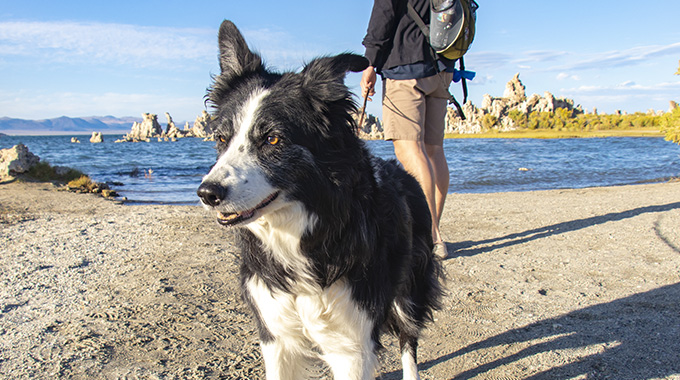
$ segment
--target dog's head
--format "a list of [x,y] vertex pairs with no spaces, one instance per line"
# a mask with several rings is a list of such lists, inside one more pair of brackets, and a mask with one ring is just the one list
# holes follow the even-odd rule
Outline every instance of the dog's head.
[[358,141],[353,130],[356,126],[350,115],[357,109],[351,93],[344,84],[346,71],[362,71],[369,64],[364,57],[352,54],[344,54],[316,59],[307,64],[301,72],[276,73],[267,70],[259,56],[250,50],[242,35],[232,22],[224,20],[219,30],[220,72],[209,90],[208,99],[213,107],[217,125],[215,132],[218,155],[217,162],[204,178],[197,192],[204,206],[218,211],[218,221],[225,225],[245,224],[281,209],[293,201],[306,205],[333,201],[320,195],[333,193],[333,187],[344,186],[344,167],[352,165],[352,152]]

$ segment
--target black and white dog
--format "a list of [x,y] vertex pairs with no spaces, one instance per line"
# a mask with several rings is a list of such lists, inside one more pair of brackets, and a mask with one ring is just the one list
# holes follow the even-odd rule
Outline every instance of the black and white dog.
[[416,353],[419,332],[439,306],[443,291],[441,285],[441,264],[432,254],[431,220],[425,199],[417,181],[394,162],[373,157],[355,133],[356,124],[351,115],[357,107],[344,81],[346,71],[362,71],[369,64],[364,57],[348,54],[314,59],[301,72],[273,73],[265,68],[259,56],[250,50],[239,30],[229,21],[224,21],[219,32],[221,74],[216,76],[208,94],[216,119],[217,161],[196,191],[203,204],[216,213],[218,222],[226,226],[237,226],[242,258],[241,278],[243,297],[252,309],[258,324],[267,379],[305,379],[311,358],[319,357],[327,363],[336,379],[372,379],[378,365],[376,357],[381,332],[388,331],[399,336],[405,379],[418,379]]

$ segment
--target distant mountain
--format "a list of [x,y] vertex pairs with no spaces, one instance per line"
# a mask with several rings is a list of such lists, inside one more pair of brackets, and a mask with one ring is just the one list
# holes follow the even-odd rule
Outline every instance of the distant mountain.
[[46,134],[73,132],[88,133],[95,131],[106,133],[113,133],[130,130],[132,126],[133,122],[141,122],[143,119],[136,117],[126,117],[118,118],[111,116],[95,116],[74,118],[63,116],[58,118],[39,120],[30,120],[11,118],[6,117],[0,118],[0,132],[8,134],[23,134],[48,133]]

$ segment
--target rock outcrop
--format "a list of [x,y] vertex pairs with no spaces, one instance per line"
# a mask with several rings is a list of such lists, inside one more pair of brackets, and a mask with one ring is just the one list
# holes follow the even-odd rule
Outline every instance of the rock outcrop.
[[187,137],[188,132],[179,129],[175,124],[170,114],[166,111],[165,115],[168,121],[166,129],[163,135],[164,138],[174,141],[179,138]]
[[497,131],[508,131],[517,129],[515,123],[509,116],[510,111],[515,111],[525,114],[536,112],[553,112],[560,107],[569,110],[575,110],[579,113],[583,113],[581,106],[574,106],[573,100],[564,98],[557,98],[549,92],[545,92],[543,96],[534,94],[527,98],[524,85],[519,78],[519,72],[506,85],[503,97],[497,98],[488,95],[484,95],[481,107],[476,107],[469,101],[462,106],[466,120],[462,119],[455,108],[449,108],[447,114],[446,133],[468,134],[485,132],[489,128],[490,123]]
[[[371,114],[365,114],[363,120],[362,125],[359,125],[358,136],[363,139],[370,140],[380,140],[384,139],[384,131],[381,123],[378,118]],[[361,110],[359,112],[353,115],[354,120],[359,123],[361,116]]]
[[143,121],[140,123],[134,121],[131,132],[125,135],[121,140],[117,140],[116,142],[126,141],[127,142],[149,141],[153,137],[159,137],[162,135],[163,131],[157,119],[157,114],[145,113],[143,115]]
[[30,152],[26,146],[22,144],[19,144],[11,148],[0,150],[0,180],[4,180],[11,179],[17,175],[24,173],[30,170],[30,168],[39,163],[40,159],[39,157]]
[[[580,105],[574,106],[574,100],[563,98],[556,98],[552,93],[546,92],[541,96],[534,94],[526,98],[526,88],[521,81],[518,73],[507,83],[502,97],[493,97],[489,94],[484,95],[481,107],[477,107],[469,101],[462,105],[462,109],[465,116],[465,121],[460,116],[456,108],[449,107],[447,111],[445,132],[449,134],[472,134],[485,132],[491,127],[499,131],[509,131],[518,129],[509,113],[529,114],[533,112],[553,112],[560,108],[580,113],[584,112]],[[380,120],[369,114],[364,123],[360,128],[360,137],[367,139],[382,139],[384,135]],[[357,115],[354,120],[359,120]]]
[[92,132],[92,136],[90,138],[90,142],[93,143],[102,143],[103,141],[103,137],[101,132]]
[[209,140],[213,140],[213,123],[212,118],[205,109],[195,120],[193,127],[190,127],[188,121],[181,130],[177,127],[170,114],[166,112],[165,115],[168,121],[165,131],[163,131],[157,119],[157,114],[143,113],[143,121],[140,123],[135,122],[132,127],[132,131],[115,142],[135,142],[144,141],[148,142],[155,138],[159,141],[175,141],[180,138],[189,137],[197,137]]
[[189,130],[192,136],[207,139],[209,140],[213,138],[213,125],[211,116],[209,115],[207,111],[203,110],[201,115],[198,116],[195,121],[192,128]]

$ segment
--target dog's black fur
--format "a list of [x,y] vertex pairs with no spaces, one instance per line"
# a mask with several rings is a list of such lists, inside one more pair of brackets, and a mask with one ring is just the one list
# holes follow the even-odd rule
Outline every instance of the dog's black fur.
[[[208,96],[218,123],[216,130],[218,159],[230,148],[240,127],[238,114],[255,89],[267,90],[256,112],[240,154],[251,156],[270,187],[276,190],[273,200],[266,200],[246,213],[232,205],[236,190],[224,183],[229,171],[219,172],[214,167],[197,191],[204,204],[221,212],[220,223],[239,226],[237,233],[242,254],[241,273],[244,299],[253,310],[258,323],[262,344],[270,344],[280,338],[273,332],[249,287],[252,278],[260,280],[272,294],[294,294],[302,283],[321,292],[341,280],[349,288],[352,302],[371,319],[373,350],[380,347],[379,334],[386,330],[398,335],[403,350],[409,349],[414,358],[419,332],[439,306],[443,291],[440,283],[442,272],[440,263],[432,254],[431,220],[426,201],[418,182],[393,161],[385,161],[371,155],[356,134],[356,122],[351,118],[357,107],[343,81],[346,71],[362,71],[369,64],[364,57],[350,54],[319,58],[312,61],[299,73],[276,73],[267,70],[258,55],[251,51],[237,28],[230,21],[224,21],[219,32],[221,74],[215,77]],[[299,252],[308,265],[304,270],[281,261],[266,248],[273,242],[266,242],[248,227],[258,219],[285,212],[286,206],[293,203],[301,205],[314,221],[299,238]],[[326,348],[311,340],[309,346],[323,353]],[[235,213],[233,217],[226,218],[225,213]]]

